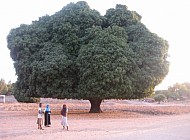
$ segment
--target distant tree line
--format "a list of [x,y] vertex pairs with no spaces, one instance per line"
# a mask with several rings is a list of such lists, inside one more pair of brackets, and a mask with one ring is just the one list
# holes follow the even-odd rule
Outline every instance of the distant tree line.
[[181,84],[179,83],[177,83],[172,86],[169,86],[167,90],[159,90],[155,92],[155,96],[159,95],[157,94],[161,95],[165,95],[166,99],[169,100],[189,100],[190,98],[190,83],[186,82]]
[[7,84],[6,81],[2,78],[1,77],[0,84],[0,95],[8,95],[12,94],[14,85],[14,83],[10,83],[12,82],[10,80]]

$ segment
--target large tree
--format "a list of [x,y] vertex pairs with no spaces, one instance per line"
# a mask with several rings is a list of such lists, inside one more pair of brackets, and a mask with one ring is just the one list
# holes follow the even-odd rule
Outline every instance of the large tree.
[[90,101],[91,105],[90,112],[101,112],[100,106],[103,99],[126,99],[141,98],[150,95],[154,90],[155,86],[159,84],[168,73],[169,62],[167,61],[168,51],[168,44],[165,40],[150,32],[141,21],[141,16],[137,13],[133,11],[129,11],[125,5],[116,5],[116,9],[109,9],[103,17],[99,12],[91,9],[86,2],[77,2],[76,4],[70,3],[61,10],[51,16],[46,15],[37,21],[33,21],[31,25],[22,25],[16,29],[12,29],[7,37],[8,47],[11,52],[11,56],[14,62],[14,66],[18,77],[16,84],[15,96],[19,101],[30,102],[33,97],[49,97],[62,99],[66,98],[79,99],[86,99]]

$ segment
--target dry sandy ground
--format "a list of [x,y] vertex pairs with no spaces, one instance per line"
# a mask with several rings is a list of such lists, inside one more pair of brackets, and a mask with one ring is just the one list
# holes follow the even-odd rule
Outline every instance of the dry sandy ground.
[[[176,104],[166,103],[159,105],[155,103],[151,104],[137,101],[127,101],[107,100],[102,103],[101,107],[104,113],[97,114],[99,113],[89,114],[88,112],[90,105],[88,101],[79,100],[64,100],[42,99],[41,101],[43,104],[43,108],[45,107],[45,103],[49,103],[52,111],[51,117],[52,127],[44,127],[43,126],[44,130],[38,130],[36,124],[38,104],[29,103],[31,104],[12,102],[0,103],[0,120],[1,124],[0,131],[0,139],[5,140],[40,140],[38,139],[52,140],[56,139],[59,140],[63,139],[70,140],[96,140],[125,139],[130,140],[125,137],[132,135],[137,139],[142,139],[141,135],[146,128],[146,131],[153,130],[164,125],[165,128],[168,128],[171,123],[178,125],[179,119],[189,121],[188,118],[190,115],[190,104]],[[61,107],[63,103],[67,104],[69,108],[68,122],[69,124],[69,131],[63,130],[60,124],[61,120],[61,116],[59,114]],[[190,138],[185,136],[183,137],[187,137],[178,140],[185,140]]]

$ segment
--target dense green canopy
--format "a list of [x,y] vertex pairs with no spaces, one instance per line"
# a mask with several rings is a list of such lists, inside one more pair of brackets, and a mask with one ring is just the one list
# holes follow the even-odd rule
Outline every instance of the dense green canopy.
[[21,101],[29,99],[28,97],[45,97],[62,98],[85,99],[127,99],[144,97],[150,94],[154,91],[155,86],[162,82],[168,72],[169,62],[167,61],[168,51],[168,44],[165,40],[150,32],[141,21],[141,16],[137,13],[133,11],[129,11],[125,5],[116,5],[116,8],[108,9],[103,17],[98,11],[90,9],[86,2],[78,2],[76,3],[70,3],[61,10],[51,16],[47,15],[29,25],[21,25],[17,29],[12,29],[7,37],[8,47],[11,52],[11,56],[14,62],[14,66],[18,77],[16,84],[16,89],[15,96]]

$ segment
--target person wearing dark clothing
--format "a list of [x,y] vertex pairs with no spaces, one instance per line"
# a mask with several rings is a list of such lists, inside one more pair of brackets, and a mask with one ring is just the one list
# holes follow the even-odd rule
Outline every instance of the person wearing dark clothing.
[[51,111],[49,106],[47,103],[44,113],[45,111],[44,116],[44,124],[46,127],[50,127],[51,126],[51,122],[50,117]]

